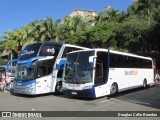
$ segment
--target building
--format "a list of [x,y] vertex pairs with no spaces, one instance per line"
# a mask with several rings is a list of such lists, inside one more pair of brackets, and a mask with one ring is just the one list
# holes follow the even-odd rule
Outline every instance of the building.
[[[68,15],[67,16],[73,17],[78,16],[82,16],[82,17],[87,19],[87,21],[88,21],[92,23],[93,23],[94,19],[94,17],[98,14],[94,11],[90,10],[76,9],[74,10]],[[63,25],[63,20],[65,17],[62,19],[62,23]]]
[[139,0],[133,0],[133,2],[139,2]]

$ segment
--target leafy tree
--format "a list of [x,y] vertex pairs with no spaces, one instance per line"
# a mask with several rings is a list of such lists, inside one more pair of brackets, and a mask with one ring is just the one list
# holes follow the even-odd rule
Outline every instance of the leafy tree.
[[9,60],[0,58],[0,65],[6,65],[7,61]]
[[60,22],[60,19],[59,19],[54,22],[51,17],[46,17],[48,18],[44,19],[43,24],[45,28],[45,33],[44,31],[45,36],[45,40],[47,41],[54,40],[57,42],[58,42],[58,39],[56,39],[56,31],[58,26]]
[[10,59],[12,60],[13,56],[13,50],[14,52],[17,48],[17,42],[14,40],[9,40],[11,39],[8,40],[2,44],[5,46],[4,50],[9,51],[10,55]]
[[43,24],[43,21],[41,20],[36,20],[33,22],[31,22],[31,25],[33,29],[30,35],[34,40],[36,42],[41,42],[45,40],[45,34],[44,34],[46,29]]
[[73,35],[78,32],[81,31],[85,30],[91,27],[91,24],[87,22],[88,21],[84,18],[80,16],[76,16],[72,18],[73,17],[67,16],[67,17],[63,19],[63,24],[61,24],[57,30],[57,34],[58,33],[62,36],[58,38],[62,41],[68,38],[68,36]]
[[93,48],[100,47],[107,48],[113,46],[114,42],[114,38],[116,34],[117,30],[122,26],[118,23],[114,22],[106,23],[104,22],[84,31],[80,31],[74,34],[69,36],[66,40],[65,42],[79,45]]
[[147,34],[150,27],[148,24],[147,18],[143,18],[143,20],[141,17],[137,16],[131,16],[129,17],[123,22],[122,27],[119,31],[115,39],[117,40],[117,47],[119,48],[123,48],[127,49],[131,52],[142,51],[140,52],[144,51],[147,51],[148,47],[148,43]]
[[160,40],[159,42],[160,34],[160,15],[157,19],[157,23],[151,27],[150,32],[149,30],[149,35],[151,36],[149,36],[151,48],[152,51],[160,51]]
[[95,15],[95,25],[97,25],[99,23],[103,22],[107,22],[111,20],[111,17],[109,15],[110,9],[104,9],[104,10],[100,12],[96,17]]
[[28,36],[27,31],[25,27],[22,28],[24,29],[17,30],[16,29],[13,33],[15,37],[15,41],[16,39],[18,46],[17,44],[18,48],[18,53],[20,53],[20,51],[21,51],[25,41],[26,41],[26,40]]

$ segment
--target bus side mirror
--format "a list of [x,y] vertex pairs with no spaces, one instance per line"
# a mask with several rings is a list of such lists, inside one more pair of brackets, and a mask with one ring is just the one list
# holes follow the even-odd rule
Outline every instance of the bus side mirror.
[[18,60],[19,59],[13,59],[15,60],[11,60],[7,62],[6,67],[8,70],[9,66],[13,66],[9,64],[15,63],[16,64]]
[[62,58],[64,59],[59,59],[56,64],[56,69],[59,70],[63,70],[64,64],[66,63],[66,59]]
[[89,63],[92,67],[94,60],[94,59],[98,56],[90,56],[89,59]]

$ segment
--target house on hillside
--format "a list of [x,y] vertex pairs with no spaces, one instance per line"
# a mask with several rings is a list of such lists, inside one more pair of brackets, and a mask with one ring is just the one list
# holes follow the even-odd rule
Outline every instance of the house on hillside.
[[[90,10],[78,9],[73,10],[69,15],[66,15],[71,17],[78,16],[83,16],[81,17],[86,18],[86,20],[93,24],[94,26],[94,17],[98,14],[94,11]],[[63,25],[63,21],[65,17],[62,19],[62,23]]]

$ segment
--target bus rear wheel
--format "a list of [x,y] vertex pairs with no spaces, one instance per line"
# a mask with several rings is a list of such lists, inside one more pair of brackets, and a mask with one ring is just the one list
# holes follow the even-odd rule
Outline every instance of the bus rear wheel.
[[113,83],[111,86],[110,91],[110,95],[116,95],[114,94],[118,93],[118,87],[116,83]]
[[146,88],[147,87],[147,83],[146,78],[143,82],[143,88]]
[[63,94],[62,82],[58,82],[56,85],[55,89],[55,93],[56,95],[60,95]]

